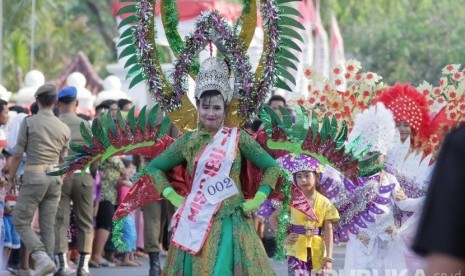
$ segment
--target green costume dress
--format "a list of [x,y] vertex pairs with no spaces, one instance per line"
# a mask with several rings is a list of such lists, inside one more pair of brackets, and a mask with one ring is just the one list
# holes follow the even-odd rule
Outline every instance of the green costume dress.
[[[255,275],[272,274],[273,269],[262,244],[254,229],[252,220],[245,217],[241,206],[245,199],[241,190],[240,174],[242,158],[246,158],[256,165],[265,173],[259,189],[268,192],[275,186],[279,172],[279,167],[275,160],[250,136],[241,130],[236,157],[233,163],[229,177],[233,179],[239,189],[239,193],[224,200],[220,208],[214,217],[211,230],[201,251],[196,256],[174,246],[170,246],[163,274],[168,275],[192,275],[193,273],[203,275]],[[200,130],[189,132],[179,138],[159,156],[150,163],[148,170],[157,189],[160,193],[170,185],[164,173],[182,162],[187,161],[189,175],[194,175],[195,160],[202,150],[212,139],[215,134],[201,128]]]

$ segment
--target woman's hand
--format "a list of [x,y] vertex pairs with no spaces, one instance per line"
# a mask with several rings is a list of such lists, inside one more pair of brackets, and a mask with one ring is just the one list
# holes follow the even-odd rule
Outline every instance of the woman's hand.
[[[243,214],[245,218],[249,219],[254,218],[254,212],[250,211],[247,211],[243,210]],[[248,201],[247,199],[246,202]]]
[[167,199],[177,208],[179,208],[182,204],[184,201],[184,197],[175,192],[175,190],[171,187],[166,187],[163,192],[163,196]]
[[325,272],[333,270],[332,269],[332,262],[331,262],[327,260],[323,260],[323,270],[324,268]]
[[243,208],[244,212],[254,211],[258,210],[258,209],[262,203],[266,200],[267,196],[266,194],[260,191],[257,191],[257,192],[252,200],[245,201],[242,205],[242,210]]
[[287,237],[285,241],[286,244],[288,245],[292,245],[296,243],[298,239],[298,234],[294,233],[290,233]]

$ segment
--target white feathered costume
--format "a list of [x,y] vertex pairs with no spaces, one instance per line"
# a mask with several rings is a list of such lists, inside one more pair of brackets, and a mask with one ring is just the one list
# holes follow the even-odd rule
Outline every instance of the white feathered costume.
[[[384,199],[391,200],[389,204],[383,205],[377,204],[378,208],[382,209],[385,213],[379,215],[375,215],[375,223],[368,223],[367,228],[360,230],[358,235],[351,234],[350,240],[347,244],[345,263],[345,275],[356,275],[356,270],[369,270],[373,273],[378,273],[370,275],[391,275],[393,269],[399,273],[407,268],[404,255],[406,251],[405,243],[399,237],[393,214],[395,205],[405,211],[414,211],[421,202],[421,200],[415,199],[408,199],[405,195],[394,175],[387,173],[384,170],[372,176],[378,188],[385,185],[394,185],[394,189],[381,195]],[[371,144],[370,152],[380,152],[384,157],[392,147],[397,139],[395,124],[392,112],[386,108],[382,103],[378,103],[356,116],[353,129],[349,136],[349,141],[355,139],[361,134],[360,148]]]

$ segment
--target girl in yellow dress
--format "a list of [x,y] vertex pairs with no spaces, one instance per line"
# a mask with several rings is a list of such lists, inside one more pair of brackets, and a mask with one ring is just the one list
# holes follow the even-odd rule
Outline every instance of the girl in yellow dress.
[[[316,159],[305,154],[300,154],[298,157],[291,154],[280,158],[279,160],[284,169],[290,171],[293,175],[294,184],[292,188],[292,199],[290,211],[290,222],[288,230],[289,233],[286,239],[286,252],[288,263],[288,269],[289,275],[310,275],[312,270],[319,272],[322,270],[331,270],[333,260],[332,256],[333,242],[333,223],[339,221],[339,215],[337,210],[333,204],[327,198],[317,191],[316,187],[318,183],[320,175],[324,169]],[[275,211],[271,217],[272,226],[277,227],[277,218],[279,211]]]

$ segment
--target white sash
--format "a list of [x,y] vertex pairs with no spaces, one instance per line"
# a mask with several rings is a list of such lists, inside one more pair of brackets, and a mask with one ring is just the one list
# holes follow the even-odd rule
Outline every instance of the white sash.
[[211,228],[214,215],[219,209],[223,200],[233,195],[239,193],[235,184],[229,177],[229,174],[236,155],[238,137],[238,132],[237,128],[232,128],[224,127],[216,133],[211,143],[204,148],[199,157],[196,167],[191,190],[181,207],[177,211],[173,217],[178,220],[173,233],[172,242],[175,246],[184,250],[192,254],[197,254],[201,250]]

